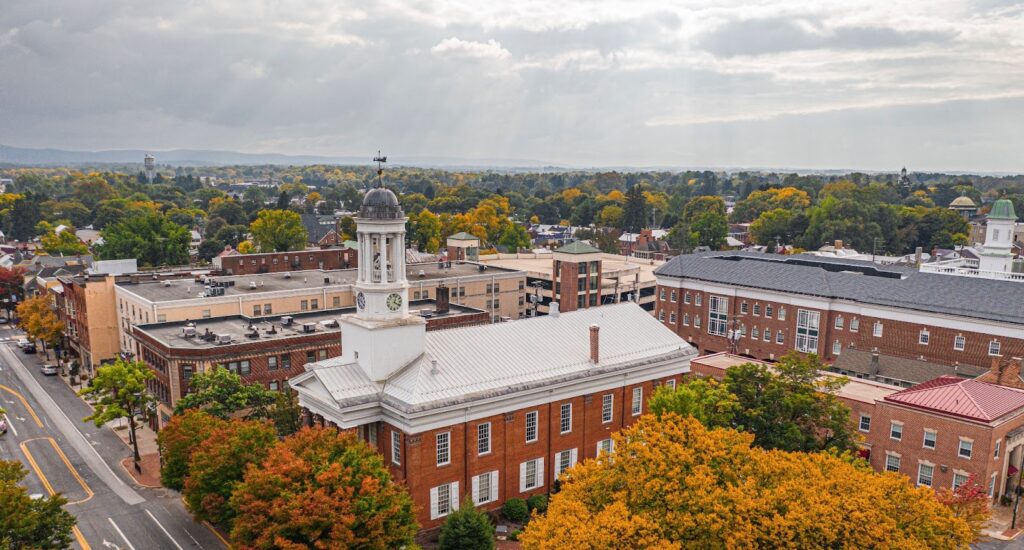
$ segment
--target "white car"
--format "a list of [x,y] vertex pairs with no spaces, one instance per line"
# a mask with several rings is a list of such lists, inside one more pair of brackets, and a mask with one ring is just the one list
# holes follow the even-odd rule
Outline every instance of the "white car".
[[58,367],[53,364],[43,364],[41,367],[41,372],[45,375],[58,375]]
[[17,345],[19,348],[23,348],[31,342],[26,338],[21,338],[17,340]]

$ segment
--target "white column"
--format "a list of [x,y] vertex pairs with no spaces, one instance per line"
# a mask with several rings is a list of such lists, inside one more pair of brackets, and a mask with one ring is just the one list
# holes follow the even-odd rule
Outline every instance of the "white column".
[[401,234],[396,233],[392,237],[392,242],[394,257],[394,281],[403,281],[405,278],[405,257],[403,243],[404,239],[401,238]]
[[388,283],[387,270],[387,262],[388,258],[387,249],[388,249],[387,242],[387,233],[379,235],[381,242],[379,243],[380,251],[380,263],[381,283],[384,284]]

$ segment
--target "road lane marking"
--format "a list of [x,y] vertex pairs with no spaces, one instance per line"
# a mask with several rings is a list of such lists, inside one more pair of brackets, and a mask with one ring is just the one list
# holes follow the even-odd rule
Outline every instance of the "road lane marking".
[[79,483],[85,492],[86,497],[76,501],[68,501],[68,505],[84,503],[93,497],[94,493],[74,468],[69,461],[54,439],[49,437],[42,437],[25,440],[21,442],[19,446],[25,455],[27,460],[50,494],[55,495],[56,493],[48,479],[43,473],[28,448],[27,443],[33,441],[48,440],[51,444],[68,469]]
[[135,550],[134,546],[131,543],[121,530],[113,520],[112,518],[108,517],[108,520],[113,527],[125,542],[130,550]]
[[73,526],[72,529],[74,535],[82,550],[91,550],[91,546],[87,542],[80,530],[77,526]]
[[145,509],[145,512],[167,537],[178,550],[184,550],[155,517],[148,509]]
[[10,393],[19,399],[24,406],[29,412],[32,417],[35,421],[38,427],[43,428],[44,426],[34,410],[28,403],[24,396],[18,392],[4,385],[0,385],[0,390],[6,391]]
[[18,437],[18,433],[8,415],[4,414],[4,417],[6,421],[6,423],[8,427],[13,433],[15,437]]

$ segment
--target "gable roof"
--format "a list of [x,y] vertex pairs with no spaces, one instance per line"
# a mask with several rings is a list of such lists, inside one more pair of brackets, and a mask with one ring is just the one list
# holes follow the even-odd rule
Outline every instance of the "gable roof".
[[850,348],[844,348],[833,363],[832,369],[862,374],[876,378],[884,378],[918,384],[944,376],[950,376],[960,379],[977,377],[987,372],[987,368],[969,365],[959,365],[955,367],[948,365],[916,359],[883,354],[878,355],[877,372],[872,363],[872,352]]
[[1024,408],[1024,391],[975,380],[964,380],[958,377],[943,376],[885,397],[885,401],[892,402],[981,422],[991,422]]

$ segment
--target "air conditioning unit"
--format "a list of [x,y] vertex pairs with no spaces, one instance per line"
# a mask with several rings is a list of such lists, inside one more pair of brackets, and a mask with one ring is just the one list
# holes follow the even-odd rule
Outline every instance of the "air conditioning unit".
[[291,316],[282,316],[281,319],[281,325],[284,326],[291,326],[293,322],[293,317]]
[[196,331],[195,327],[191,326],[187,326],[183,328],[183,336],[186,338],[194,338],[196,335]]
[[321,325],[327,328],[336,328],[339,326],[339,322],[337,320],[333,319],[328,319],[330,320],[325,320],[320,322]]
[[303,332],[306,333],[311,333],[315,332],[316,323],[304,323],[303,326]]
[[218,334],[216,337],[216,344],[221,345],[226,344],[230,344],[232,341],[232,336],[229,334]]
[[169,280],[165,280],[163,283],[164,288],[165,287],[169,287],[171,286],[171,282]]
[[289,279],[290,279],[292,275],[291,274],[290,272],[285,272],[284,274],[284,278]]
[[249,289],[256,289],[257,287],[257,283],[254,281],[250,281],[249,285],[248,286]]

